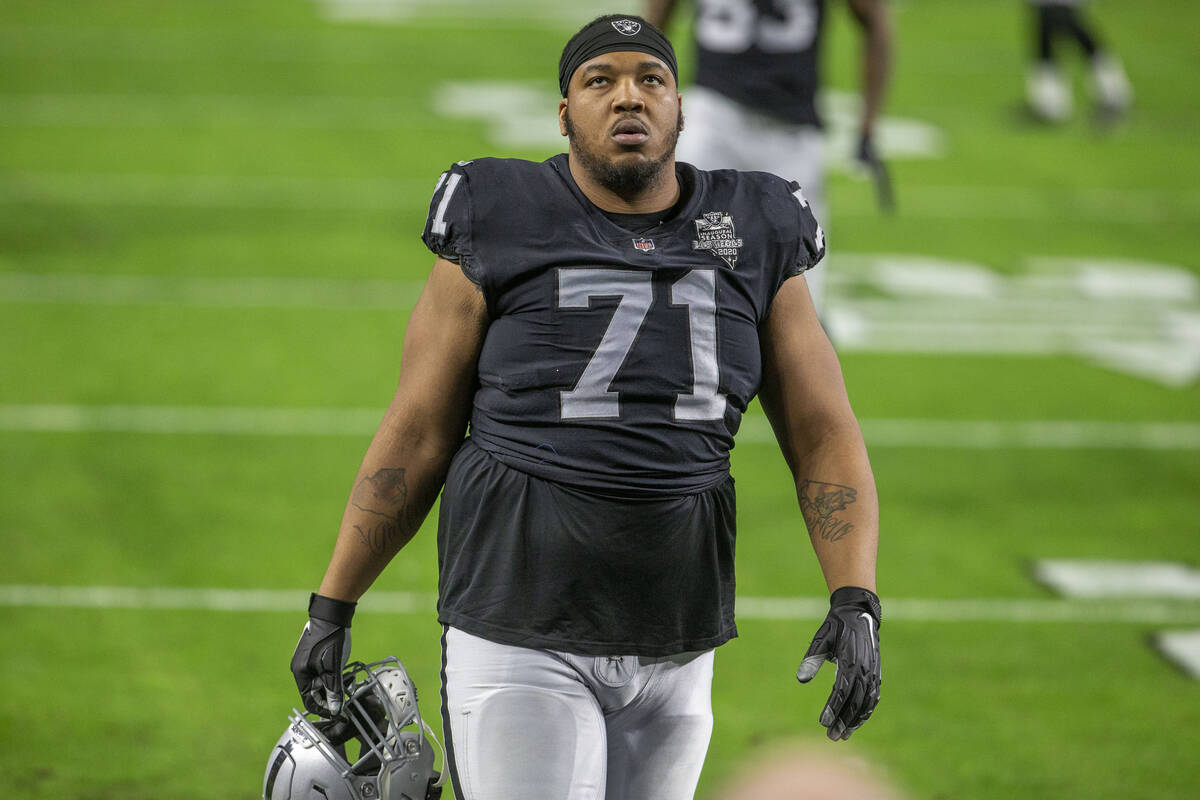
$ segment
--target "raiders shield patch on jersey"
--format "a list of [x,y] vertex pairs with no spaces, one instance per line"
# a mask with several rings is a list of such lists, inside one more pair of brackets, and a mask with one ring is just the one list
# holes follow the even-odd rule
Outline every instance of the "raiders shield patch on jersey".
[[641,30],[641,24],[635,20],[625,19],[616,20],[611,23],[615,30],[623,35],[632,36],[636,35]]
[[726,262],[731,268],[735,267],[739,249],[744,241],[736,236],[734,222],[729,214],[722,212],[705,212],[700,219],[695,220],[697,236],[692,245],[694,250],[708,250]]

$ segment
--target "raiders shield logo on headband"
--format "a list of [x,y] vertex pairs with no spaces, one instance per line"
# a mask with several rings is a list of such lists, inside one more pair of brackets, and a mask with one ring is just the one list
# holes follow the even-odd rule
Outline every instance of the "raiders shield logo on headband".
[[632,36],[637,34],[641,29],[641,24],[637,21],[626,19],[622,19],[611,22],[615,30],[623,35]]

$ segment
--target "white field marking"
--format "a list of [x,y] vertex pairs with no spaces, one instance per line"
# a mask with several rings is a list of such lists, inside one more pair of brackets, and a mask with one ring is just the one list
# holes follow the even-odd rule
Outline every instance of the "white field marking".
[[[848,253],[831,256],[830,282],[835,325],[852,325],[860,318],[901,323],[936,312],[932,322],[1030,325],[1049,312],[1066,325],[1099,325],[1101,313],[1113,324],[1142,330],[1173,309],[1184,310],[1200,301],[1200,277],[1172,265],[1096,260],[1062,260],[1075,270],[1058,275],[1043,273],[1004,277],[981,265],[922,256]],[[417,181],[327,181],[319,179],[126,175],[30,176],[18,174],[14,181],[0,185],[0,200],[49,194],[93,202],[115,202],[255,207],[344,207],[390,209],[400,194],[416,187]],[[228,304],[242,304],[238,297],[268,292],[285,297],[326,294],[371,302],[379,293],[390,298],[409,296],[415,282],[308,278],[203,278],[183,276],[0,272],[0,302],[92,302],[107,304],[128,296],[132,302]],[[845,344],[856,347],[863,332],[850,327]],[[373,196],[353,199],[351,187],[361,185]],[[888,298],[861,299],[855,295],[865,289]],[[432,192],[422,193],[420,202],[426,205]],[[951,346],[934,342],[921,345],[932,348]],[[1039,353],[1048,347],[1023,345]]]
[[[889,419],[864,419],[859,421],[868,447],[897,447],[947,449],[1065,449],[1123,449],[1169,451],[1174,450],[1191,451],[1200,450],[1200,422],[1116,422],[1069,420],[1011,421],[985,420]],[[753,416],[746,418],[761,429],[749,438],[751,442],[775,442],[765,417]]]
[[[840,351],[884,353],[1067,356],[1173,387],[1190,386],[1200,375],[1200,276],[1170,264],[1097,259],[1030,259],[1031,270],[1006,276],[978,264],[922,256],[842,253],[831,257],[829,300],[825,320]],[[331,307],[410,308],[419,294],[420,282],[265,278],[196,278],[165,276],[117,276],[0,272],[0,302],[195,305],[222,307]],[[296,205],[324,197],[321,202],[345,203],[319,182],[265,185],[258,191],[233,179],[220,188],[208,184],[199,194],[185,182],[125,184],[126,197],[145,203],[180,202]],[[104,203],[121,194],[120,183],[76,186]],[[0,184],[0,199],[16,183]],[[381,191],[378,204],[387,203]]]
[[1170,660],[1174,662],[1193,678],[1200,679],[1200,630],[1189,630],[1185,631],[1164,631],[1155,635],[1154,642],[1157,648]]
[[[826,139],[828,143],[829,167],[834,170],[856,174],[861,171],[854,159],[860,136],[862,98],[857,93],[824,88],[819,94],[818,101],[826,127]],[[938,159],[946,157],[948,149],[942,130],[930,123],[915,119],[883,115],[876,123],[874,139],[881,157],[887,160]]]
[[32,25],[28,26],[0,26],[0,62],[27,60],[134,62],[180,61],[278,63],[399,64],[394,46],[376,45],[352,32],[321,30],[308,34],[278,30],[196,29],[141,27],[90,27]]
[[509,0],[503,3],[492,0],[314,0],[326,17],[338,21],[389,23],[405,23],[424,18],[468,18],[476,26],[488,22],[519,20],[524,27],[543,27],[575,29],[585,22],[611,10],[608,6],[593,2],[562,3],[558,0]]
[[[885,613],[885,621],[958,622],[998,621],[1003,622],[1174,624],[1200,623],[1200,604],[1136,600],[1119,602],[1039,599],[969,598],[924,599],[912,598],[888,598]],[[252,612],[273,610],[299,614],[306,607],[308,591],[282,590],[154,587],[4,585],[0,587],[0,607],[167,609]],[[736,615],[743,620],[821,620],[828,611],[827,597],[743,597],[737,599]],[[437,597],[432,593],[383,591],[371,591],[360,603],[359,612],[404,613],[434,613]]]
[[[340,209],[389,211],[402,206],[428,203],[429,180],[322,178],[310,176],[244,176],[37,172],[5,172],[0,185],[0,204],[51,202],[108,206],[139,205],[229,208]],[[325,113],[325,98],[195,97],[178,106],[163,96],[89,96],[41,96],[41,101],[0,99],[0,127],[26,124],[121,128],[153,125],[365,128],[433,134],[444,130],[444,125],[418,121],[366,98],[331,98],[333,108],[357,107],[356,111]],[[979,186],[918,186],[906,191],[905,215],[914,217],[1121,222],[1190,221],[1200,217],[1200,190],[1143,189],[1115,191],[1068,188],[1056,189],[1049,200],[1045,191],[1027,187]],[[535,113],[507,114],[488,119],[491,137],[511,148],[565,148],[552,115]],[[478,94],[506,109],[521,108],[519,95],[496,83],[495,93],[481,89]],[[1096,202],[1096,197],[1107,194],[1115,198],[1110,204]]]
[[80,205],[202,208],[332,210],[396,212],[398,208],[415,205],[424,207],[429,202],[430,182],[426,180],[323,178],[284,176],[244,176],[88,173],[51,173],[5,172],[0,187],[0,204],[28,205],[34,203],[50,203]]
[[0,272],[0,302],[23,303],[122,305],[162,305],[221,308],[400,309],[412,309],[423,287],[423,282],[412,280],[351,280],[283,278],[211,278],[207,277],[13,273]]
[[[1112,188],[1065,186],[1048,187],[1008,186],[905,185],[902,197],[904,215],[928,219],[991,219],[1051,224],[1069,220],[1114,222],[1125,225],[1172,221],[1193,222],[1200,217],[1200,191],[1194,189]],[[856,211],[841,212],[868,215],[878,212],[864,208]]]
[[[546,109],[555,107],[560,97],[546,82],[526,82],[495,80],[450,81],[435,86],[431,94],[431,102],[436,113],[449,118],[481,120],[488,124],[487,134],[491,143],[504,147],[541,149],[565,147],[556,119],[546,114]],[[917,120],[883,116],[877,124],[877,143],[883,156],[890,160],[942,158],[946,150],[943,134],[933,125]],[[857,132],[860,102],[856,94],[830,90],[822,93],[821,102],[825,112],[831,170],[853,171],[852,153],[857,144]],[[687,87],[683,89],[685,114]]]
[[[45,25],[0,25],[0,63],[27,61],[134,63],[157,62],[227,62],[261,64],[375,64],[390,71],[406,63],[405,54],[399,51],[395,42],[381,39],[373,32],[365,32],[360,28],[331,29],[327,27],[305,31],[217,28],[119,27],[88,27]],[[446,16],[439,18],[416,18],[405,21],[405,27],[448,30],[480,28],[477,19],[460,16]],[[530,30],[529,20],[498,18],[488,23],[490,28]],[[561,15],[545,20],[545,27],[556,31],[571,26]]]
[[[284,408],[215,406],[85,405],[77,404],[0,404],[0,431],[60,433],[99,432],[159,434],[250,435],[281,436],[371,436],[375,431],[384,410],[369,408]],[[869,448],[891,447],[945,449],[1098,449],[1174,451],[1200,451],[1200,423],[1177,422],[975,421],[915,419],[864,419],[860,421]],[[745,416],[737,440],[739,444],[775,444],[774,435],[764,416],[753,414]]]
[[1180,266],[1120,260],[1031,258],[1028,271],[1013,275],[1000,274],[982,265],[921,256],[834,254],[829,274],[830,296],[825,321],[840,351],[1076,356],[1103,367],[1175,387],[1190,386],[1200,375],[1200,277]]
[[376,430],[383,415],[383,409],[347,408],[311,408],[303,409],[228,407],[150,406],[113,405],[106,406],[71,405],[0,405],[0,430],[38,432],[106,432],[160,434],[247,435],[284,436],[369,436]]
[[[309,592],[299,590],[289,590],[153,587],[4,585],[0,589],[0,605],[22,607],[83,608],[175,609],[230,611],[296,611],[307,606]],[[436,595],[428,593],[385,591],[373,591],[361,610],[395,613],[413,613],[430,612],[435,609]]]
[[559,97],[552,84],[496,80],[451,81],[437,85],[432,90],[430,100],[435,113],[450,119],[483,120],[487,125],[486,136],[493,144],[507,148],[565,148],[566,139],[560,134],[557,118],[545,112],[557,104]]
[[[1191,624],[1193,620],[1200,620],[1200,604],[1146,600],[1103,601],[1086,600],[972,598],[887,598],[884,615],[885,623],[891,620],[957,622],[996,621],[1021,622],[1078,622],[1162,624]],[[736,613],[740,619],[774,620],[803,619],[822,619],[829,610],[829,598],[737,597]]]
[[1144,597],[1200,599],[1200,570],[1178,562],[1071,559],[1045,559],[1035,562],[1034,571],[1036,579],[1066,597],[1081,598],[1112,597]]
[[[413,114],[412,102],[401,97],[321,95],[260,95],[133,93],[10,94],[0,94],[0,127],[93,127],[121,129],[155,127],[233,128],[351,130],[398,132],[413,135],[438,135],[444,132],[446,124],[423,114]],[[552,105],[544,110],[547,118],[554,119]]]
[[[980,264],[925,256],[840,252],[830,257],[829,278],[834,303],[851,312],[864,308],[866,318],[903,322],[935,310],[940,321],[1027,325],[1048,313],[1072,325],[1099,324],[1101,315],[1131,329],[1143,328],[1163,314],[1200,307],[1200,276],[1175,265],[1107,259],[1029,259],[1035,271],[1014,276],[1000,274]],[[371,179],[354,180],[283,177],[6,173],[7,182],[0,184],[0,198],[25,199],[45,192],[102,204],[124,194],[128,202],[160,204],[292,207],[304,206],[393,209],[399,196],[419,189],[423,206],[433,194],[430,181]],[[0,272],[0,302],[93,302],[105,304],[127,295],[133,302],[190,303],[240,304],[237,295],[268,292],[286,297],[331,294],[369,303],[378,295],[415,300],[410,290],[419,282],[358,279],[275,277],[210,278],[168,275],[132,275]],[[866,300],[857,296],[865,290],[874,297]],[[848,344],[857,344],[851,329]]]

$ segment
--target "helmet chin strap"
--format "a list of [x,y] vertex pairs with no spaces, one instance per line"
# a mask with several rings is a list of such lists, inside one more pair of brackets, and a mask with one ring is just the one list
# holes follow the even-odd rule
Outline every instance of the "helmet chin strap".
[[440,761],[436,762],[441,764],[441,768],[437,773],[438,777],[432,785],[439,788],[445,784],[446,778],[448,771],[446,768],[446,752],[444,747],[432,729],[423,719],[419,719],[420,724],[422,729],[429,738],[433,741],[441,755]]

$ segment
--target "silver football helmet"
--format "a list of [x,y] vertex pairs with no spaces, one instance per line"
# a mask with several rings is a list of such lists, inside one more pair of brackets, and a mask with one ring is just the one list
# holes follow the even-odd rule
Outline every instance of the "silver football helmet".
[[313,719],[293,708],[288,727],[271,752],[264,780],[263,800],[435,800],[441,796],[444,776],[435,770],[434,733],[419,715],[416,690],[401,662],[393,656],[368,664],[357,662],[347,665],[344,674],[345,697],[342,712],[332,720]]

